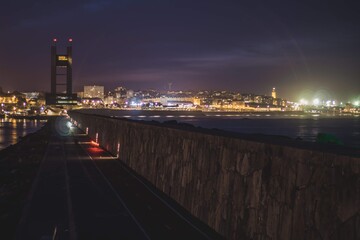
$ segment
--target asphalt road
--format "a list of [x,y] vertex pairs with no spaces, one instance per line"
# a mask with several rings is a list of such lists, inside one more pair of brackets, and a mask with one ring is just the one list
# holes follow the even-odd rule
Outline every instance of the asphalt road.
[[[91,143],[89,138],[83,134],[76,128],[72,128],[72,132],[60,131],[66,128],[62,126],[53,128],[52,135],[38,174],[34,182],[17,231],[17,239],[105,239],[222,239],[217,233],[196,219],[144,179],[128,168],[120,161],[96,145]],[[66,123],[63,121],[56,121],[57,125]]]

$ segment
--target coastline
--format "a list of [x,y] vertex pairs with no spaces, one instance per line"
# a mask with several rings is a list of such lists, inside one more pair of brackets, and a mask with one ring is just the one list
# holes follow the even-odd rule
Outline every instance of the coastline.
[[48,120],[52,118],[54,118],[54,116],[42,115],[24,115],[26,116],[18,115],[2,115],[1,114],[0,119],[17,119],[34,120]]
[[119,115],[128,116],[164,116],[167,114],[175,117],[185,115],[191,115],[195,117],[217,117],[221,116],[226,117],[239,117],[264,116],[271,115],[283,117],[293,117],[310,116],[333,117],[358,117],[359,114],[350,113],[346,112],[337,113],[331,112],[315,113],[302,111],[212,111],[190,110],[174,110],[168,109],[164,110],[154,109],[156,110],[142,109],[123,109],[101,108],[84,108],[75,110],[76,111],[88,113],[93,114],[97,114],[100,112],[109,116]]

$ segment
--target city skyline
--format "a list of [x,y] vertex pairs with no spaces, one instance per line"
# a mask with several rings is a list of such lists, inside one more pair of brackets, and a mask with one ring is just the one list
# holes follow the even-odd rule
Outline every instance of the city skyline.
[[4,24],[0,44],[0,52],[8,57],[0,59],[0,86],[5,90],[29,91],[34,90],[50,91],[50,74],[49,51],[52,38],[59,38],[59,45],[65,44],[69,37],[74,38],[74,91],[79,91],[83,85],[103,85],[110,89],[123,85],[136,89],[152,88],[162,90],[167,88],[170,81],[174,90],[234,90],[243,92],[266,93],[270,95],[269,88],[275,87],[284,98],[296,100],[310,96],[320,95],[326,98],[349,100],[359,97],[360,88],[357,50],[360,39],[360,32],[356,25],[357,16],[353,1],[340,7],[332,3],[323,4],[305,1],[277,1],[271,4],[258,1],[254,3],[229,2],[225,4],[218,1],[174,1],[170,3],[163,1],[154,1],[150,3],[142,1],[86,1],[56,6],[45,1],[20,1],[23,7],[19,10],[18,3],[5,3],[0,11],[1,19]]

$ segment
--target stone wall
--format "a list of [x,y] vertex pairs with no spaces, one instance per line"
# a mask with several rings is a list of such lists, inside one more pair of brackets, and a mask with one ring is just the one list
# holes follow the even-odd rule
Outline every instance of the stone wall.
[[[121,160],[192,213],[228,239],[360,239],[360,155],[349,156],[297,147],[225,136],[215,133],[209,133],[178,127],[173,127],[112,118],[71,112],[70,116],[79,123],[84,132],[88,128],[89,134],[94,140],[98,132],[99,143],[115,155],[119,154]],[[118,153],[118,143],[121,147]]]

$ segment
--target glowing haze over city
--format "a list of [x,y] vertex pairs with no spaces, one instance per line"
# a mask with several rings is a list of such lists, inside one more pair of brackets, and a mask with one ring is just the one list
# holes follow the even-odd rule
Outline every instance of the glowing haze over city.
[[50,91],[50,72],[49,47],[53,38],[58,38],[60,48],[62,42],[66,42],[69,37],[73,38],[74,53],[73,92],[82,91],[84,85],[103,85],[107,91],[122,86],[133,89],[149,89],[166,90],[170,81],[173,90],[232,90],[244,93],[271,94],[271,89],[275,86],[279,97],[295,101],[318,103],[318,99],[325,101],[358,101],[360,97],[359,70],[360,57],[359,53],[360,31],[358,25],[359,19],[355,1],[349,1],[345,4],[319,1],[216,1],[212,0],[188,1],[144,1],[140,0],[128,1],[64,1],[57,3],[50,1],[28,1],[22,0],[3,3],[0,10],[1,28],[0,47],[0,85],[4,91]]

